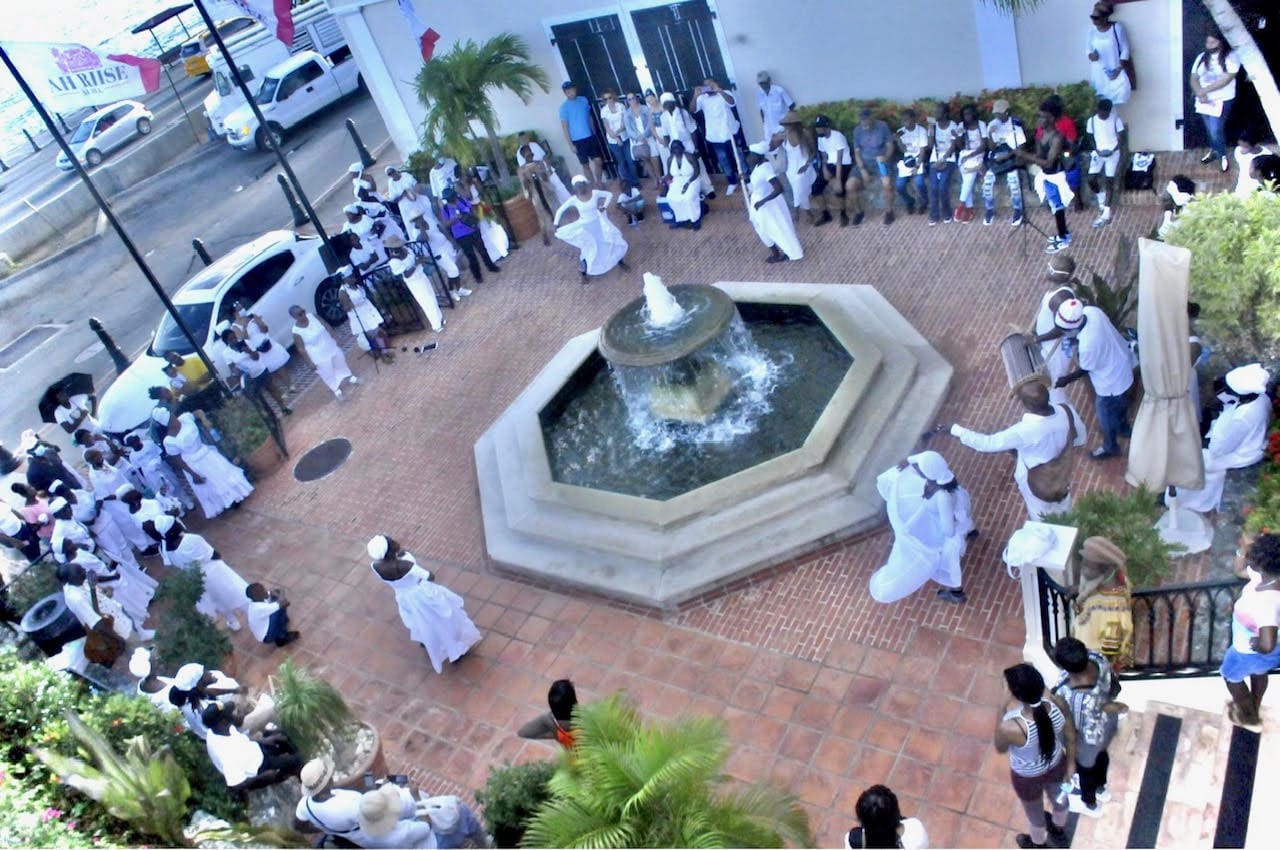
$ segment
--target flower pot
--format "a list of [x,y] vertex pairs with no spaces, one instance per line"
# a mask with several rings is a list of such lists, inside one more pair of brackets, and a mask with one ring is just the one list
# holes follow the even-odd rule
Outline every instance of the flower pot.
[[334,786],[364,791],[364,775],[369,774],[379,777],[387,775],[387,769],[380,736],[371,725],[359,721],[353,728],[354,734],[342,736],[344,747],[330,757],[334,759],[335,768],[333,779]]
[[272,439],[268,438],[254,450],[243,458],[244,467],[254,481],[261,481],[276,471],[283,464],[284,458]]
[[522,194],[504,201],[503,205],[516,239],[522,241],[531,239],[538,235],[540,229],[538,220],[533,203]]
[[48,655],[53,656],[60,652],[65,644],[85,636],[84,629],[79,621],[66,605],[63,594],[59,592],[45,597],[35,604],[21,619],[20,629]]

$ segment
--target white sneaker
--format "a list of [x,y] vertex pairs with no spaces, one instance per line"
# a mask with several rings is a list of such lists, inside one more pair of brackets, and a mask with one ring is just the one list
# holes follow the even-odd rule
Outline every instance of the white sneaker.
[[472,290],[465,288],[460,288],[456,291],[458,295],[465,298],[472,295]]
[[226,617],[226,624],[229,629],[233,631],[239,631],[242,627],[242,626],[238,618],[233,615]]
[[1111,795],[1107,786],[1102,787],[1097,789],[1095,793],[1095,798],[1098,803],[1105,803],[1111,801]]
[[1084,815],[1095,819],[1100,818],[1102,814],[1100,800],[1094,807],[1089,807],[1084,804],[1081,796],[1077,794],[1073,793],[1069,795],[1068,804],[1069,811]]
[[726,191],[726,196],[733,195],[739,186],[736,184],[729,184]]
[[346,398],[341,389],[334,390],[335,399],[338,401],[342,401]]
[[353,375],[348,378],[348,379],[351,384],[355,385],[359,385],[361,382],[359,378]]

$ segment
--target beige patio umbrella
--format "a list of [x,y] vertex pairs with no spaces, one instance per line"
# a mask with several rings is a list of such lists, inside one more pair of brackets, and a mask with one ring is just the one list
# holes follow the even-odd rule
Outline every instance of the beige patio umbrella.
[[[1138,337],[1144,394],[1132,431],[1126,480],[1133,485],[1145,484],[1157,492],[1168,486],[1195,488],[1203,486],[1203,460],[1197,414],[1189,397],[1189,384],[1193,367],[1190,362],[1187,308],[1190,250],[1143,238],[1139,242]],[[1183,545],[1187,552],[1203,551],[1211,541],[1212,531],[1206,519],[1196,512],[1178,509],[1174,498],[1169,511],[1156,524],[1165,540]]]

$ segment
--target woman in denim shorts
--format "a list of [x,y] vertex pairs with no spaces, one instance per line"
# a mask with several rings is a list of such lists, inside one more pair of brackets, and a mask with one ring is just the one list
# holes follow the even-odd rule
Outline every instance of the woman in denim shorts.
[[1227,649],[1220,670],[1232,699],[1227,708],[1229,719],[1236,725],[1258,731],[1261,727],[1260,705],[1268,683],[1268,674],[1280,665],[1280,646],[1277,642],[1277,635],[1280,630],[1280,534],[1267,534],[1258,538],[1250,549],[1246,571],[1249,581],[1234,605],[1232,620],[1232,645]]

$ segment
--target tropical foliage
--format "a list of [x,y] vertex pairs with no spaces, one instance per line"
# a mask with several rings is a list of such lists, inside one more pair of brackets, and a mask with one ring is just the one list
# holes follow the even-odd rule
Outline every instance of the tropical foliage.
[[202,571],[195,569],[174,571],[161,579],[153,603],[164,615],[158,617],[154,642],[153,666],[157,674],[171,676],[185,663],[198,663],[212,669],[218,668],[232,650],[229,638],[219,630],[211,619],[196,610],[196,604],[203,594],[204,582]]
[[1075,286],[1082,300],[1101,309],[1116,328],[1122,330],[1133,325],[1137,306],[1138,272],[1134,261],[1133,244],[1127,237],[1121,236],[1118,241],[1116,256],[1109,281],[1092,271]]
[[1280,204],[1270,192],[1256,192],[1243,198],[1230,193],[1213,194],[1189,204],[1166,236],[1166,242],[1188,248],[1192,253],[1190,276],[1191,298],[1201,305],[1200,327],[1230,361],[1272,360],[1280,356],[1280,239]]
[[806,814],[793,796],[768,786],[730,786],[723,773],[729,749],[722,721],[712,717],[683,718],[669,723],[646,722],[622,695],[616,694],[602,701],[579,706],[575,713],[575,748],[565,756],[549,784],[551,797],[529,822],[524,841],[526,847],[618,848],[639,847],[748,847],[815,846]]
[[1154,526],[1161,509],[1155,493],[1143,486],[1123,494],[1109,491],[1093,491],[1077,498],[1071,510],[1060,514],[1046,515],[1043,522],[1078,528],[1078,540],[1082,541],[1092,536],[1106,536],[1125,553],[1127,575],[1134,588],[1156,587],[1169,571],[1169,559],[1176,548],[1161,539]]
[[476,792],[476,801],[481,806],[487,832],[493,835],[499,847],[520,847],[528,820],[549,797],[548,785],[555,772],[555,763],[548,761],[535,761],[519,764],[505,764],[500,767],[490,767],[485,786]]
[[1272,427],[1267,440],[1264,457],[1256,488],[1250,497],[1244,511],[1246,515],[1244,528],[1247,533],[1254,535],[1280,532],[1280,402],[1275,402],[1273,408]]
[[475,150],[470,138],[472,121],[477,122],[484,128],[490,148],[489,155],[496,164],[503,181],[510,177],[510,171],[498,141],[497,131],[500,121],[489,95],[494,91],[507,90],[526,103],[532,98],[535,86],[545,92],[549,90],[547,73],[531,60],[528,44],[517,34],[503,32],[480,44],[470,40],[458,44],[447,53],[434,58],[420,69],[415,80],[418,98],[427,111],[423,127],[423,144],[425,149],[446,153],[464,166],[475,164]]
[[13,776],[13,766],[0,761],[0,827],[0,847],[72,848],[93,845],[99,847],[116,846],[102,835],[82,831],[80,821],[69,813],[57,807],[45,789],[19,780]]
[[322,678],[286,660],[274,675],[274,697],[277,722],[304,755],[311,757],[318,753],[322,747],[355,722],[355,718],[343,698],[332,685]]

